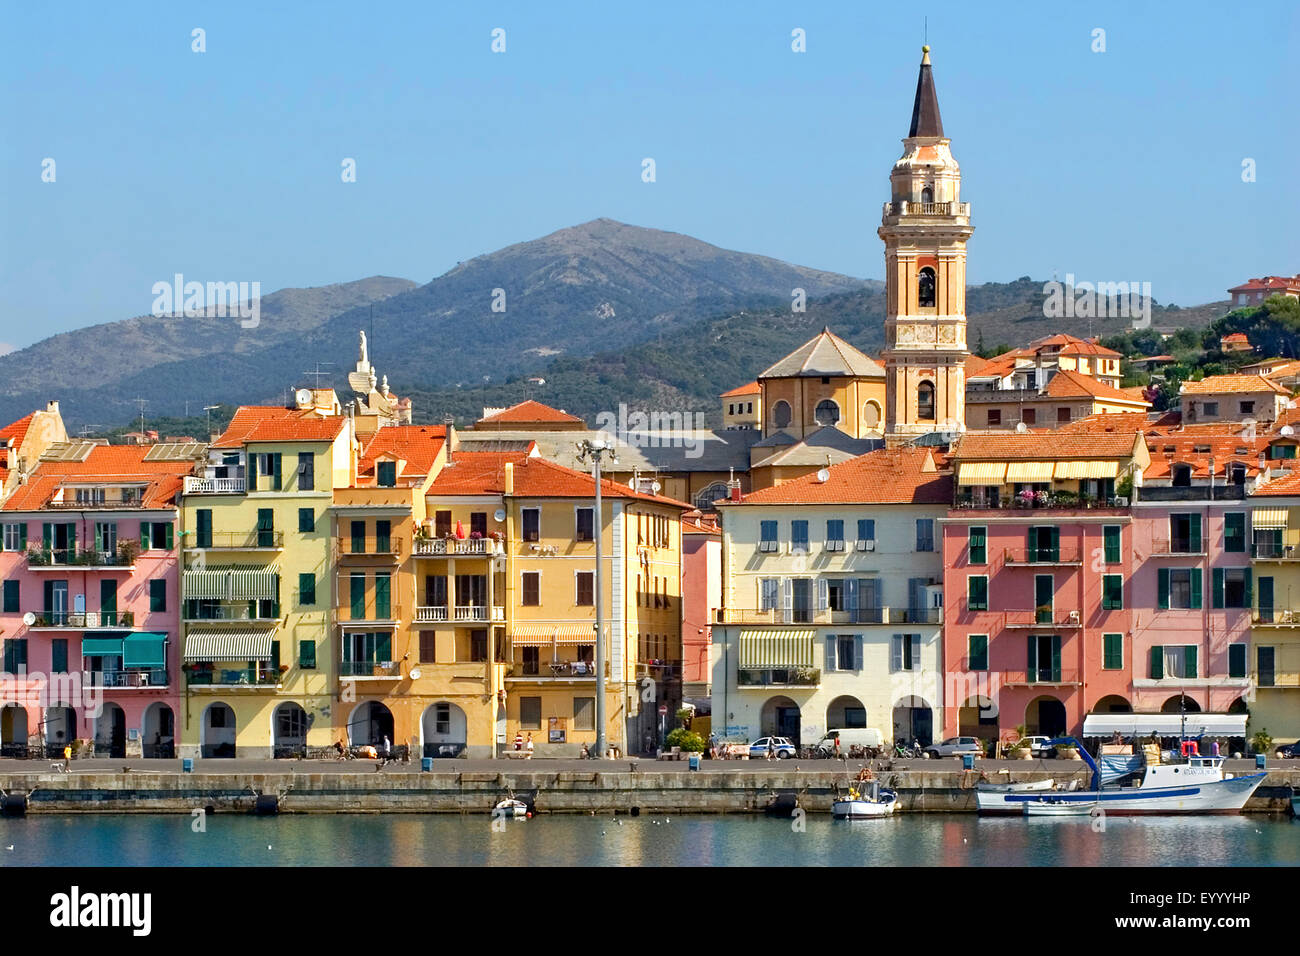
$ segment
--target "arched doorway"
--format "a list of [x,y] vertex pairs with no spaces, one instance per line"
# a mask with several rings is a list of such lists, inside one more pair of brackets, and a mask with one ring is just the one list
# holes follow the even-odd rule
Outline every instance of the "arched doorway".
[[171,707],[161,702],[155,701],[144,711],[142,726],[142,755],[146,758],[170,759],[175,757],[175,717]]
[[75,711],[66,705],[52,706],[45,712],[45,737],[48,757],[62,757],[63,750],[77,738],[77,724]]
[[457,757],[467,746],[467,719],[463,709],[449,702],[441,701],[431,705],[425,710],[421,720],[421,731],[424,757]]
[[25,708],[15,704],[8,704],[0,712],[0,756],[12,756],[25,757],[27,753],[28,737],[28,718]]
[[869,430],[873,430],[878,428],[881,420],[881,409],[879,403],[869,400],[863,404],[861,423],[863,428]]
[[100,715],[95,721],[94,752],[96,756],[105,756],[113,758],[125,758],[126,728],[125,714],[120,705],[110,702],[104,704]]
[[280,758],[295,757],[306,753],[306,741],[309,722],[307,712],[297,702],[285,702],[278,706],[273,717],[273,757]]
[[[1201,709],[1198,703],[1192,698],[1186,695],[1176,695],[1167,699],[1163,704],[1160,712],[1172,714],[1180,713],[1180,711],[1190,713],[1200,712]],[[1180,706],[1180,696],[1182,702]]]
[[760,736],[776,735],[786,737],[796,744],[800,746],[801,719],[798,705],[788,697],[779,696],[768,699],[762,707],[760,714]]
[[1238,697],[1228,706],[1227,713],[1232,714],[1248,714],[1248,709],[1246,701],[1243,697]]
[[1043,696],[1033,699],[1025,710],[1025,725],[1030,735],[1041,735],[1051,737],[1063,736],[1067,730],[1067,719],[1065,704],[1055,697]]
[[226,704],[218,701],[211,704],[204,713],[201,725],[201,756],[207,758],[234,758],[236,754],[236,722],[233,710]]
[[867,727],[866,706],[857,698],[849,695],[845,695],[836,698],[828,705],[826,715],[826,731]]
[[394,722],[392,713],[385,705],[377,701],[366,701],[355,707],[347,726],[349,741],[352,746],[371,745],[382,748],[385,736],[391,743],[394,733]]
[[909,744],[915,739],[924,747],[933,744],[933,712],[929,703],[921,697],[909,696],[897,701],[893,708],[893,739],[897,742],[905,742]]
[[979,739],[996,741],[999,736],[998,718],[999,710],[995,700],[986,696],[976,695],[966,699],[959,709],[958,716],[958,736],[974,736]]
[[1131,704],[1127,699],[1119,695],[1108,695],[1098,700],[1092,709],[1092,713],[1098,714],[1115,713],[1129,713],[1133,712]]

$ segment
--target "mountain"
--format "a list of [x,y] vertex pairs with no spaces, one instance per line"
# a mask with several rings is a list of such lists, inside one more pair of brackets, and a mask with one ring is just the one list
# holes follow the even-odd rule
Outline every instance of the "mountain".
[[128,419],[130,398],[148,399],[147,414],[177,413],[186,405],[277,400],[316,362],[326,363],[335,387],[343,387],[345,370],[356,359],[358,330],[368,330],[371,359],[393,385],[437,387],[492,381],[545,369],[555,356],[581,356],[627,347],[683,330],[706,317],[747,309],[788,305],[796,287],[812,298],[881,284],[717,247],[687,236],[599,219],[469,260],[422,286],[395,279],[371,279],[321,289],[285,290],[264,297],[259,328],[245,331],[232,319],[137,318],[66,333],[0,358],[0,419],[11,420],[57,396],[70,424]]

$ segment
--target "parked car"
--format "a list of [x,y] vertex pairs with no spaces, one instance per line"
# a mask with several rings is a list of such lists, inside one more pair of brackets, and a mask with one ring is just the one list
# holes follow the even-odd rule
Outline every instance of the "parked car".
[[766,759],[770,743],[775,757],[782,759],[796,757],[798,752],[795,746],[790,739],[776,736],[762,738],[750,743],[749,748],[750,759]]
[[1300,759],[1300,742],[1279,746],[1275,752],[1276,757],[1282,759]]
[[1055,750],[1053,746],[1048,746],[1048,743],[1052,738],[1045,736],[1029,736],[1022,738],[1022,743],[1026,743],[1030,746],[1032,756],[1038,758],[1046,758],[1055,756]]
[[932,758],[936,758],[968,754],[980,756],[984,754],[983,744],[976,737],[953,737],[927,747],[924,752]]
[[834,753],[837,740],[840,752],[846,755],[853,746],[867,751],[871,757],[879,756],[883,749],[884,740],[881,731],[873,728],[830,729],[814,747],[821,753],[828,756]]

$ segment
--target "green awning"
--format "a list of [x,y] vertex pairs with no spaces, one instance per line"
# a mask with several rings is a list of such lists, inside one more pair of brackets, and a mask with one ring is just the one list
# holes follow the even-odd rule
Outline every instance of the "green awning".
[[122,645],[123,667],[161,668],[166,666],[166,657],[165,646],[167,638],[166,633],[136,632],[127,636]]
[[124,638],[120,635],[115,637],[105,637],[83,638],[81,652],[83,657],[100,656],[123,656]]

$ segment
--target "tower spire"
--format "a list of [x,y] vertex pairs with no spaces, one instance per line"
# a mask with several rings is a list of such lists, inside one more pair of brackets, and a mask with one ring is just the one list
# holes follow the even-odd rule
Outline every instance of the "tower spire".
[[922,47],[923,56],[920,68],[909,134],[909,138],[914,137],[944,137],[929,53],[930,47],[926,45]]

